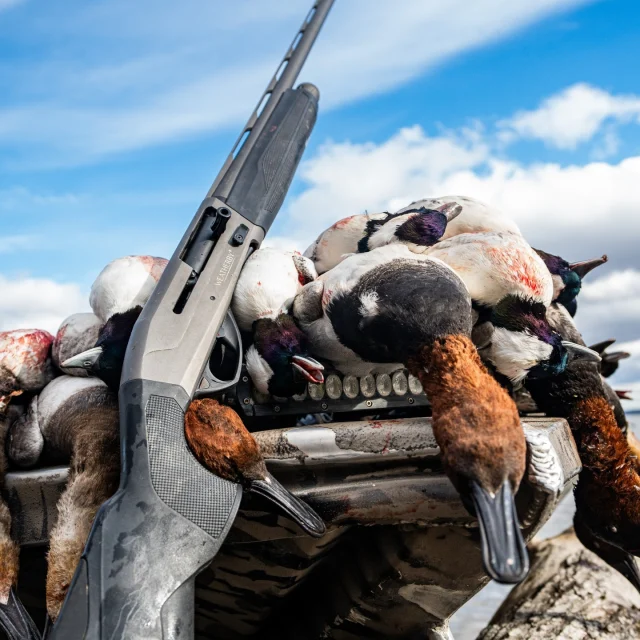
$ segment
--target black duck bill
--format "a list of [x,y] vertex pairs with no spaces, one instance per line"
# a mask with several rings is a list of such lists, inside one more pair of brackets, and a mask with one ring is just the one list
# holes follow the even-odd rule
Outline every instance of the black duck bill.
[[94,347],[74,356],[62,362],[60,366],[63,368],[81,368],[87,370],[91,370],[103,352],[103,347]]
[[14,588],[11,588],[8,599],[6,604],[0,604],[0,627],[4,632],[9,640],[41,640],[41,635],[35,624],[15,592]]
[[569,341],[562,340],[562,345],[567,351],[570,361],[577,360],[588,362],[600,363],[602,361],[602,357],[595,351],[585,346]]
[[617,571],[623,576],[640,592],[640,572],[636,563],[634,556],[630,553],[594,534],[584,521],[579,512],[574,516],[574,530],[579,540],[583,546],[594,553],[610,566]]
[[513,492],[506,479],[499,490],[493,495],[474,480],[471,484],[471,496],[479,522],[481,537],[483,564],[489,576],[497,582],[505,584],[515,584],[521,582],[526,576],[529,570],[529,561],[527,549],[519,527]]
[[264,479],[252,479],[247,487],[248,491],[262,496],[274,503],[286,514],[292,519],[309,535],[316,538],[322,537],[326,531],[324,522],[313,509],[286,489],[279,481],[270,474]]
[[608,255],[603,255],[602,257],[579,262],[571,263],[569,266],[570,270],[577,274],[582,280],[585,276],[589,273],[596,268],[604,264],[608,261]]

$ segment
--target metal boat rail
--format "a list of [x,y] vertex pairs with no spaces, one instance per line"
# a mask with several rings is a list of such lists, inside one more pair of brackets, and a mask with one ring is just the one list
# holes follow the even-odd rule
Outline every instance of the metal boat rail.
[[[196,591],[196,636],[198,640],[247,638],[314,639],[449,637],[447,622],[451,615],[489,581],[482,567],[477,521],[464,508],[452,484],[444,474],[428,417],[394,420],[368,420],[255,432],[271,472],[298,496],[308,501],[327,522],[328,532],[320,541],[308,538],[287,517],[273,512],[269,504],[247,495],[233,529],[211,566],[199,576]],[[518,512],[527,541],[532,538],[576,481],[581,465],[567,422],[550,418],[524,419],[523,423],[528,442],[528,469],[517,496]],[[67,481],[66,467],[8,472],[6,489],[14,524],[14,534],[23,546],[45,545],[56,516],[56,502]]]

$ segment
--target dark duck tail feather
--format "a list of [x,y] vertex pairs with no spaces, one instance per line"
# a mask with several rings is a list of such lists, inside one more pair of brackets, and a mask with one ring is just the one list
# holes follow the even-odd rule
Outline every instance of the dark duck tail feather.
[[480,526],[483,561],[485,569],[492,579],[500,583],[513,584],[523,581],[529,570],[529,560],[527,550],[519,526],[515,505],[514,496],[507,480],[493,496],[477,482],[471,482],[471,498],[476,511]]
[[307,533],[311,536],[318,538],[322,537],[326,531],[325,524],[313,509],[286,489],[283,485],[269,473],[265,479],[253,479],[246,487],[248,491],[263,496],[274,503],[292,519]]
[[20,600],[17,595],[14,588],[12,587],[6,604],[0,603],[0,627],[4,632],[9,640],[40,640],[41,634]]

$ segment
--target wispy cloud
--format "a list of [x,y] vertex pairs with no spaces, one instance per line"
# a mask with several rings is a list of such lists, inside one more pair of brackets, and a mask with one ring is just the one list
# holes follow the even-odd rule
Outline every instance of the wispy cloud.
[[640,157],[629,157],[618,163],[591,162],[581,165],[563,165],[555,163],[524,163],[497,151],[492,142],[492,134],[474,130],[429,136],[418,126],[404,129],[379,144],[327,143],[302,165],[299,174],[306,188],[289,202],[288,208],[278,220],[270,241],[290,244],[295,241],[302,250],[322,230],[341,217],[365,211],[393,210],[420,198],[450,194],[468,195],[489,202],[514,218],[533,245],[574,261],[608,253],[612,264],[621,267],[637,265],[637,239],[640,235],[640,193],[635,185],[640,181]]
[[6,330],[20,328],[41,328],[54,333],[63,319],[72,313],[89,310],[87,294],[83,293],[78,285],[73,283],[61,283],[48,279],[27,277],[17,277],[9,278],[0,273],[0,289],[3,293],[0,297],[0,330]]
[[[517,138],[539,139],[552,146],[562,149],[575,149],[579,144],[591,140],[607,121],[621,123],[640,118],[640,97],[633,95],[613,95],[599,88],[583,83],[578,83],[546,99],[534,110],[520,111],[511,118],[500,122],[504,141],[510,141]],[[615,153],[618,141],[613,130],[609,129],[599,150],[601,154],[608,155]]]
[[19,250],[29,249],[36,247],[39,239],[35,236],[23,235],[1,236],[0,234],[0,254],[12,253]]
[[[50,163],[90,162],[110,154],[142,148],[239,124],[247,115],[308,7],[308,0],[291,0],[285,3],[268,3],[191,0],[179,6],[170,1],[129,3],[120,1],[89,5],[75,1],[63,17],[51,7],[41,7],[28,34],[7,34],[11,39],[38,40],[42,58],[25,63],[0,66],[0,83],[11,90],[0,106],[0,145],[14,161],[26,162],[46,157]],[[321,86],[323,108],[334,108],[399,86],[452,56],[503,38],[544,17],[584,3],[590,0],[546,0],[512,3],[495,0],[425,2],[421,0],[354,0],[336,3],[303,76]],[[64,39],[72,30],[74,38]]]
[[79,199],[77,195],[65,193],[38,193],[21,186],[17,186],[7,189],[0,189],[0,212],[10,212],[16,210],[23,210],[30,206],[63,206],[76,203]]

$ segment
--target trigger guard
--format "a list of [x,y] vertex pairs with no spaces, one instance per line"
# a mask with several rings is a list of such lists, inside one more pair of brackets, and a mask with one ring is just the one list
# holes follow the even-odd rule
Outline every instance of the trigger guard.
[[240,378],[242,369],[242,340],[240,331],[230,309],[228,311],[220,328],[210,355],[208,359],[197,389],[194,394],[194,398],[206,397],[217,394],[237,384]]

